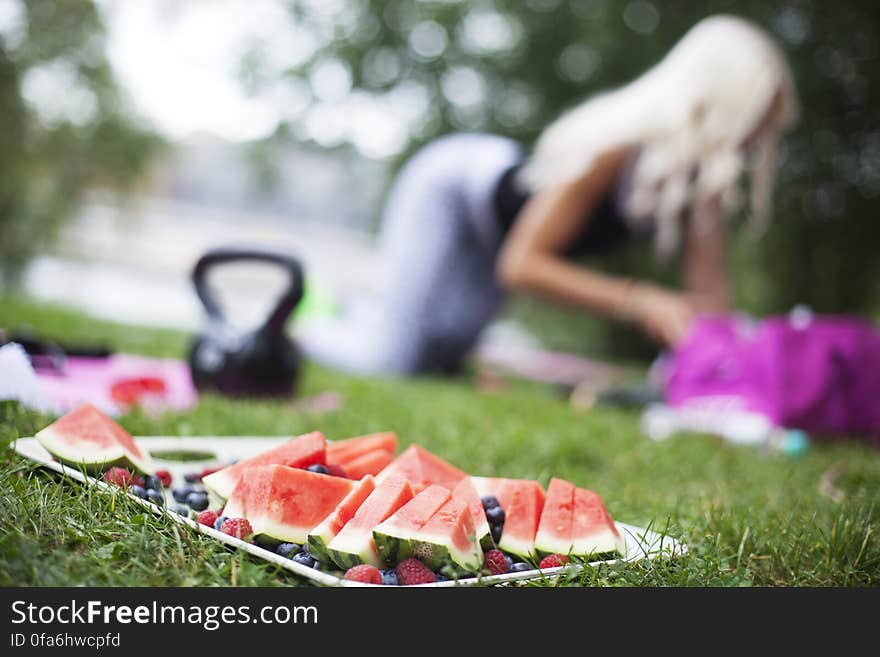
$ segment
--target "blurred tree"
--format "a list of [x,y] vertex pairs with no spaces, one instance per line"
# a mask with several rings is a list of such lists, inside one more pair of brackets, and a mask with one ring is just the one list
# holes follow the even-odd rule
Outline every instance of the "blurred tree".
[[[528,144],[551,119],[589,94],[627,82],[661,58],[695,21],[713,13],[733,13],[753,20],[773,33],[789,57],[803,101],[803,122],[785,143],[776,199],[776,222],[757,246],[736,233],[730,248],[738,304],[745,310],[762,313],[786,311],[797,303],[809,304],[818,312],[863,312],[880,304],[880,221],[873,215],[880,193],[880,126],[876,115],[880,48],[880,4],[865,2],[710,0],[704,2],[633,0],[288,0],[292,24],[298,35],[310,35],[316,46],[302,62],[286,71],[291,84],[309,84],[312,108],[342,103],[354,95],[387,101],[392,112],[408,104],[417,112],[403,143],[402,158],[430,139],[452,130],[484,130],[507,134]],[[625,258],[629,267],[657,267],[642,256]],[[258,80],[259,57],[252,57],[250,81]],[[327,90],[352,91],[343,99]],[[293,134],[310,135],[305,128]],[[349,121],[344,112],[336,120]]]
[[163,143],[147,129],[137,124],[126,108],[105,56],[104,28],[93,0],[3,0],[0,4],[0,110],[5,122],[0,141],[0,284],[13,285],[31,257],[56,235],[58,226],[76,210],[88,186],[100,186],[123,191],[131,186]]

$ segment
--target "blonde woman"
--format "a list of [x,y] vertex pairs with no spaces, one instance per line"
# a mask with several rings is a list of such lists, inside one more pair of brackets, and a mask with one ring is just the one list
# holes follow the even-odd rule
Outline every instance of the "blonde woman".
[[[751,170],[749,211],[752,226],[759,231],[768,221],[778,139],[797,122],[797,95],[785,58],[766,32],[743,19],[715,15],[696,24],[659,63],[626,86],[591,97],[545,128],[530,154],[508,138],[482,134],[458,134],[440,138],[417,153],[402,169],[386,204],[381,244],[384,269],[379,296],[331,322],[302,331],[299,339],[307,355],[332,367],[360,373],[410,374],[454,371],[500,308],[507,291],[526,292],[636,324],[663,345],[672,346],[684,336],[696,312],[726,310],[730,303],[724,261],[725,220],[739,204],[738,191],[745,170]],[[570,255],[606,250],[638,238],[652,238],[658,256],[680,258],[684,290],[665,289],[649,282],[592,271],[572,262]]]

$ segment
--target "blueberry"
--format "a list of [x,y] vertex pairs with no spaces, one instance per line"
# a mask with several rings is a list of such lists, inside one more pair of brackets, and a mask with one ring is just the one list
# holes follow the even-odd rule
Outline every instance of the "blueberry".
[[382,582],[384,585],[388,585],[395,586],[399,584],[397,573],[395,569],[381,570]]
[[186,506],[178,504],[173,507],[173,511],[178,514],[184,517],[189,517],[189,510]]
[[327,467],[321,464],[314,464],[307,467],[306,469],[311,472],[325,474],[329,474]]
[[482,504],[484,509],[487,510],[493,508],[499,507],[499,502],[496,497],[491,495],[488,495],[481,498]]
[[207,509],[209,503],[209,499],[207,493],[191,492],[186,498],[186,502],[194,511],[201,511]]
[[280,543],[275,549],[276,554],[286,558],[291,558],[295,554],[299,553],[301,549],[301,546],[295,543]]
[[299,564],[310,568],[314,567],[316,562],[313,556],[306,550],[302,550],[293,556],[292,559],[294,562]]
[[199,484],[193,484],[189,487],[191,492],[201,493],[205,493],[208,491],[207,490],[203,485]]
[[162,491],[163,487],[161,481],[158,477],[151,475],[146,475],[143,477],[144,483],[144,489],[151,490]]
[[142,499],[147,499],[147,494],[145,488],[139,485],[133,485],[130,490],[133,494]]
[[201,474],[198,472],[189,472],[184,474],[184,480],[188,483],[196,483],[201,481]]
[[529,564],[525,562],[516,562],[511,565],[509,572],[523,572],[533,570],[533,567]]
[[172,488],[172,495],[175,500],[180,503],[186,503],[187,498],[190,493],[193,492],[191,486],[187,484],[183,485]]
[[164,495],[160,492],[153,489],[149,489],[146,491],[147,499],[158,506],[165,506],[165,499]]
[[213,526],[215,530],[220,531],[220,529],[223,523],[227,518],[228,517],[220,515],[215,521]]
[[505,512],[500,506],[490,507],[490,508],[486,510],[486,517],[490,524],[502,524],[505,520]]
[[440,572],[435,572],[435,579],[438,583],[439,582],[449,581],[450,578]]
[[503,526],[499,524],[492,524],[490,527],[492,537],[496,544],[500,542],[500,539],[502,534]]

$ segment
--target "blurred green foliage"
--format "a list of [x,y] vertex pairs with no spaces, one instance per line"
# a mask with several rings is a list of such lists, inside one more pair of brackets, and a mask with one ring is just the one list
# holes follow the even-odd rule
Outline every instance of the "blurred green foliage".
[[93,0],[13,0],[3,3],[3,22],[0,34],[0,113],[5,121],[0,139],[0,284],[14,284],[28,260],[56,235],[59,225],[76,210],[87,188],[98,186],[120,191],[130,187],[163,143],[146,128],[138,124],[125,105],[105,56],[104,28]]
[[[776,222],[758,244],[735,230],[729,251],[738,307],[756,314],[783,312],[802,302],[817,311],[863,313],[880,306],[880,224],[874,214],[880,191],[880,126],[877,122],[880,4],[860,2],[725,0],[651,2],[647,0],[478,0],[461,1],[355,0],[328,2],[289,0],[291,27],[324,42],[301,64],[285,73],[299,84],[310,81],[314,91],[316,75],[341,64],[350,76],[352,91],[380,97],[427,97],[422,118],[410,135],[403,157],[434,137],[455,130],[486,130],[511,136],[529,144],[557,114],[593,93],[627,82],[661,58],[691,25],[709,14],[730,13],[752,19],[775,35],[792,65],[804,108],[802,123],[785,142],[776,198]],[[652,262],[646,251],[610,258],[601,265],[674,280],[675,274]]]

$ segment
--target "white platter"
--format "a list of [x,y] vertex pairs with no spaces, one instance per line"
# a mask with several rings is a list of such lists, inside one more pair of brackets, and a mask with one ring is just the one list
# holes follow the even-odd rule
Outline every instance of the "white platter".
[[[147,436],[134,438],[140,446],[152,453],[171,450],[178,451],[211,452],[215,457],[199,461],[168,461],[153,457],[155,462],[170,471],[175,481],[181,481],[184,473],[248,457],[286,441],[289,437],[206,436],[190,437]],[[184,517],[168,508],[173,499],[166,490],[167,505],[162,508],[128,493],[135,500],[154,513],[164,514],[174,521],[183,524],[212,538],[322,585],[355,587],[378,586],[349,581],[335,574],[304,566],[257,545],[233,537]],[[619,561],[632,562],[661,555],[677,556],[686,553],[686,546],[679,541],[651,530],[616,521],[617,528],[625,541],[625,553],[621,558],[589,564],[612,563]],[[13,447],[20,455],[77,481],[90,484],[107,491],[119,491],[116,487],[55,461],[34,437],[17,439]],[[554,579],[563,571],[584,568],[577,563],[558,568],[476,577],[419,585],[424,587],[484,586],[510,584],[527,580]],[[410,588],[406,587],[382,587],[387,588]]]

